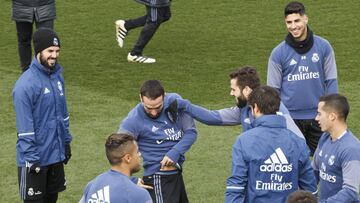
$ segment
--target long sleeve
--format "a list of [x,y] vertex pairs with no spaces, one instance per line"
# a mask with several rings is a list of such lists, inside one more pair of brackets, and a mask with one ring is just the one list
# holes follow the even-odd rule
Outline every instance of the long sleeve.
[[329,42],[327,42],[324,47],[325,51],[324,69],[325,77],[325,94],[338,93],[338,88],[337,73],[337,69],[334,51]]
[[299,161],[299,181],[298,179],[300,189],[309,191],[313,193],[315,195],[317,192],[317,183],[311,163],[308,150],[306,145],[304,141],[302,149],[301,158]]
[[20,87],[13,90],[13,100],[16,117],[17,134],[18,136],[17,145],[20,153],[24,155],[25,162],[33,163],[38,162],[40,158],[36,145],[35,146],[36,136],[34,126],[34,120],[32,111],[33,107],[32,102],[34,95],[30,95],[31,91],[26,90]]
[[179,109],[182,109],[191,116],[195,119],[202,123],[209,125],[237,125],[241,124],[240,115],[240,109],[236,107],[222,109],[220,110],[209,110],[203,107],[196,105],[192,104],[187,100],[181,99],[177,99]]
[[267,85],[268,85],[277,89],[281,89],[282,85],[282,69],[280,64],[277,60],[275,56],[274,50],[270,57],[268,62],[267,75]]
[[232,153],[232,172],[231,176],[227,179],[227,183],[225,195],[225,202],[228,203],[241,203],[245,201],[245,193],[246,187],[248,180],[247,174],[248,170],[248,165],[244,158],[242,151],[242,146],[241,148],[240,143],[239,138],[233,146]]
[[[70,143],[72,140],[72,136],[69,129],[70,117],[68,112],[66,99],[64,99],[64,114],[63,118],[64,116],[65,132],[66,130],[65,141],[66,143]],[[64,85],[63,83],[64,93],[65,95],[65,90]]]
[[183,133],[184,133],[182,139],[175,145],[172,148],[166,155],[175,162],[177,163],[179,159],[180,155],[182,155],[189,150],[193,143],[196,141],[197,137],[197,133],[194,121],[188,114],[184,113],[183,113],[179,119],[179,122],[181,122]]
[[343,178],[342,189],[332,196],[325,200],[320,202],[329,203],[334,203],[341,202],[345,203],[350,202],[348,203],[359,201],[359,192],[360,178],[358,169],[360,168],[360,161],[359,157],[360,151],[359,149],[349,149],[344,153],[344,157],[346,157],[342,164],[342,172]]

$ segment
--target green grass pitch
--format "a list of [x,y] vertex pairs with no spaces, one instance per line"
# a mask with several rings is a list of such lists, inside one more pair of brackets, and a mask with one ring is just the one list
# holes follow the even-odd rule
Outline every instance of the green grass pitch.
[[[142,82],[147,79],[158,79],[162,81],[166,91],[178,93],[195,103],[211,109],[217,109],[232,106],[235,100],[229,95],[228,73],[236,67],[250,65],[257,67],[265,85],[267,60],[271,51],[287,34],[283,19],[283,8],[287,2],[283,0],[267,0],[245,1],[232,0],[220,1],[198,0],[173,0],[171,20],[162,25],[146,48],[144,54],[156,58],[158,63],[149,65],[127,63],[126,56],[138,37],[139,29],[130,32],[122,49],[116,46],[114,20],[132,18],[145,14],[145,7],[131,0],[109,0],[105,1],[89,0],[58,0],[55,27],[62,43],[60,62],[64,69],[71,128],[73,136],[72,148],[73,156],[66,168],[68,187],[59,197],[59,203],[69,203],[78,202],[88,181],[109,168],[104,152],[104,141],[109,134],[117,130],[120,121],[138,101],[138,90]],[[360,135],[360,111],[359,76],[360,30],[358,26],[358,10],[360,1],[354,0],[343,1],[325,0],[313,1],[305,0],[305,4],[309,18],[309,24],[315,33],[329,40],[335,50],[338,72],[340,92],[348,97],[351,107],[351,112],[348,120],[350,128],[355,134]],[[1,133],[0,162],[0,202],[19,202],[15,152],[16,136],[15,119],[11,95],[12,88],[20,73],[18,62],[16,32],[14,23],[11,19],[11,0],[0,0],[0,125]],[[242,127],[209,127],[197,122],[198,132],[198,139],[186,156],[187,160],[184,167],[184,176],[190,202],[223,202],[226,178],[230,174],[231,160],[231,146]]]

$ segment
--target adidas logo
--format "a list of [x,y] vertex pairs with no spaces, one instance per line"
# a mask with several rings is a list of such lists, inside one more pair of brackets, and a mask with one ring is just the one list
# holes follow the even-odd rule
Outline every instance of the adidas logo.
[[91,197],[88,201],[88,203],[110,203],[110,198],[109,185],[108,185],[103,188],[92,194]]
[[297,64],[297,60],[296,62],[293,58],[290,62],[289,66],[290,64],[290,66],[295,65]]
[[292,170],[292,164],[289,164],[289,163],[281,148],[277,148],[274,153],[269,156],[271,157],[264,161],[265,164],[260,166],[260,171],[265,172],[291,172]]
[[46,87],[45,86],[44,93],[45,94],[46,94],[50,93],[50,90]]
[[154,126],[152,128],[152,132],[156,132],[159,128],[158,128]]

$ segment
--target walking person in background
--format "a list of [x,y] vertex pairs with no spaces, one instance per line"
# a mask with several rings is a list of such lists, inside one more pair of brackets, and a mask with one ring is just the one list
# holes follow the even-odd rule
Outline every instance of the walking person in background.
[[27,70],[31,62],[33,56],[32,55],[31,42],[33,31],[34,23],[37,29],[42,27],[47,28],[53,29],[56,16],[55,0],[12,0],[12,18],[16,24],[17,35],[18,45],[18,52],[20,60],[20,66],[23,72]]
[[143,55],[143,50],[160,26],[163,23],[169,20],[171,16],[171,12],[170,8],[171,0],[137,0],[135,1],[146,6],[146,13],[145,15],[135,19],[122,20],[118,20],[115,22],[116,28],[116,38],[120,47],[123,47],[124,40],[129,31],[138,27],[143,27],[143,28],[137,41],[132,50],[128,53],[127,58],[128,62],[145,63],[155,63],[156,59],[144,56]]

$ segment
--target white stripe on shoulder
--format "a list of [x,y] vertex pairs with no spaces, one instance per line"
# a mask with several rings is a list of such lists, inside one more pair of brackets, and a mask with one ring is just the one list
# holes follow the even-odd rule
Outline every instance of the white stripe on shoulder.
[[26,133],[19,133],[18,136],[24,136],[33,135],[36,133],[32,132],[28,132]]
[[241,190],[245,189],[245,187],[239,186],[227,186],[226,189],[232,189]]
[[69,116],[65,118],[64,117],[64,121],[65,121],[69,120]]

